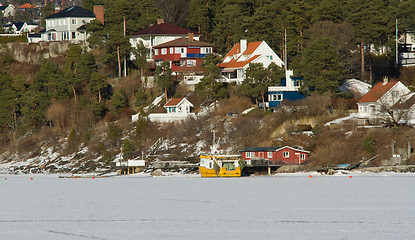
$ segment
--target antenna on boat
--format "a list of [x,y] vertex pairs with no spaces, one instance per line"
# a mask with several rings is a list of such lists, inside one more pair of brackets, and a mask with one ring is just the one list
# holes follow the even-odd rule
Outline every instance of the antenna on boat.
[[215,153],[217,149],[215,139],[216,135],[215,137],[216,130],[212,128],[213,138],[212,150],[212,154],[216,154]]

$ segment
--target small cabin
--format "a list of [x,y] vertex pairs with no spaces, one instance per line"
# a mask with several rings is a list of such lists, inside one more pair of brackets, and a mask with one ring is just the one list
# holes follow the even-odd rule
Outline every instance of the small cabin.
[[310,152],[301,149],[297,149],[289,146],[283,147],[250,147],[240,150],[241,155],[241,159],[249,165],[254,165],[253,162],[260,160],[264,161],[268,161],[270,165],[285,165],[294,164],[298,165],[303,163],[307,161],[309,157]]

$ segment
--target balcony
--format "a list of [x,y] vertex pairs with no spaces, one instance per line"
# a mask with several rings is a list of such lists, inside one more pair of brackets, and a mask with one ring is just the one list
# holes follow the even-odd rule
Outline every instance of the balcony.
[[187,53],[186,57],[189,58],[203,58],[207,55],[209,54],[205,54],[191,53]]

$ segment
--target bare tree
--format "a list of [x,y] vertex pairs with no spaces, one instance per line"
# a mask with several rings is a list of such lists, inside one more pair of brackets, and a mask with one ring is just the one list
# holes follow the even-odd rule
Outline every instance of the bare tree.
[[186,21],[190,4],[190,0],[153,0],[154,3],[159,10],[161,10],[163,17],[165,21],[182,27],[186,26]]
[[408,119],[408,111],[410,106],[406,106],[410,103],[405,100],[408,100],[408,96],[402,94],[399,90],[394,90],[380,99],[379,112],[385,116],[385,120],[394,126],[401,124],[405,124]]

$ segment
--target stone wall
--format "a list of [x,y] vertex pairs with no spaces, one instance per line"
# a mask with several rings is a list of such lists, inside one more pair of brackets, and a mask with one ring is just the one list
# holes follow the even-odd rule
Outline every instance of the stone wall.
[[13,57],[17,61],[25,63],[40,64],[44,59],[53,58],[59,57],[64,55],[68,49],[70,44],[69,42],[48,42],[30,43],[14,42],[9,43],[4,43],[0,45],[0,54],[8,54]]

